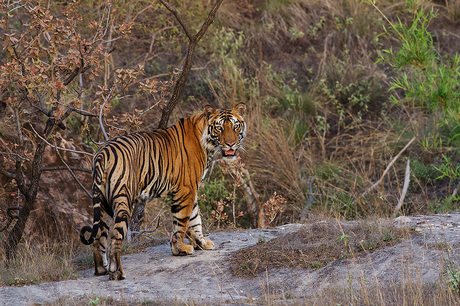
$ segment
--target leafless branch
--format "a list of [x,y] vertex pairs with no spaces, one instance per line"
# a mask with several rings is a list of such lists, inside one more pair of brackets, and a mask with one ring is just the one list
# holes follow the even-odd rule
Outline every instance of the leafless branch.
[[[72,111],[79,114],[83,116],[94,117],[98,117],[98,115],[84,110],[73,107],[71,110]],[[66,104],[59,102],[58,103],[63,106],[67,106]]]
[[99,123],[104,136],[104,138],[106,141],[110,139],[109,138],[105,130],[104,125],[102,121],[102,117],[104,108],[107,102],[109,101],[114,89],[114,87],[112,87],[109,93],[105,98],[104,96],[104,102],[102,106],[101,107],[99,114]]
[[103,144],[105,143],[103,142],[97,142],[94,140],[93,140],[89,131],[90,130],[87,130],[87,134],[90,140],[90,141],[99,146]]
[[13,110],[16,118],[17,131],[19,139],[19,150],[22,150],[24,147],[24,140],[22,130],[22,128],[17,108],[16,108]]
[[176,83],[170,100],[163,109],[162,116],[158,125],[158,128],[164,128],[167,126],[170,115],[177,104],[181,93],[184,87],[191,69],[193,56],[196,45],[204,34],[209,26],[213,21],[216,13],[223,0],[216,0],[205,21],[196,35],[192,35],[188,27],[177,12],[169,3],[164,0],[159,0],[169,11],[173,13],[176,18],[182,26],[189,40],[184,66],[180,75]]
[[7,177],[15,179],[13,178],[16,178],[16,174],[11,172],[7,171],[0,166],[0,174],[1,174]]
[[167,1],[163,0],[160,0],[160,1],[176,18],[181,25],[189,40],[193,40],[194,38],[188,26],[180,15],[174,7],[170,5]]
[[[141,118],[148,112],[154,108],[158,105],[159,105],[159,104],[161,100],[159,101],[155,101],[155,103],[154,103],[148,108],[142,111],[142,112],[139,116],[139,118]],[[156,100],[155,97],[154,100]]]
[[[152,34],[152,39],[149,47],[149,51],[146,54],[144,58],[144,62],[146,62],[148,60],[149,56],[153,51],[153,46],[155,41],[155,37],[160,33],[163,31],[170,29],[176,28],[178,26],[169,26],[165,27],[156,31]],[[137,16],[136,14],[136,17],[132,19],[134,20]]]
[[80,66],[76,67],[72,72],[64,81],[64,85],[66,86],[72,82],[74,78],[80,74],[84,73],[86,71],[90,68],[89,66],[85,66],[83,59],[83,54],[80,54]]
[[[106,20],[105,22],[104,33],[102,34],[100,34],[103,28],[102,26],[99,27],[94,35],[92,43],[94,44],[99,38],[97,37],[105,37],[109,24],[110,17],[111,5],[109,5],[104,13],[101,17],[99,24],[103,25],[101,24],[104,22],[104,18]],[[105,12],[107,12],[107,17],[103,16],[105,15]]]
[[30,161],[28,160],[31,160],[27,157],[24,157],[16,153],[4,152],[0,152],[0,155],[10,155],[20,158],[22,160]]
[[195,36],[196,41],[199,41],[205,33],[210,24],[213,22],[215,15],[223,0],[217,0],[213,5],[209,14],[207,18],[198,32]]
[[[147,230],[135,231],[131,231],[131,234],[136,234],[135,239],[135,240],[142,236],[147,237],[151,239],[162,239],[148,235],[149,233],[153,233],[156,231],[156,227],[154,230]],[[160,209],[160,210],[156,216],[148,225],[146,228],[148,228],[157,220],[161,213],[162,213],[163,209]],[[158,229],[158,226],[157,227]]]
[[75,174],[70,167],[65,161],[57,148],[56,144],[55,146],[55,150],[60,159],[64,164],[66,168],[67,168],[74,179],[86,193],[91,199],[92,197],[92,195],[90,193],[84,186],[76,176]]
[[131,22],[134,22],[137,18],[139,16],[145,11],[150,8],[154,8],[153,7],[152,5],[149,5],[147,6],[138,12],[131,20]]
[[63,151],[67,151],[76,153],[81,154],[87,155],[92,157],[93,155],[94,154],[82,151],[75,150],[59,147],[56,146],[50,143],[37,132],[34,128],[30,121],[29,120],[29,125],[30,125],[33,131],[36,135],[38,137],[47,144],[54,148],[56,148]]
[[[50,166],[48,167],[44,167],[43,166],[42,171],[56,171],[63,170],[67,170],[69,169],[65,166]],[[92,173],[91,169],[79,167],[71,167],[69,168],[73,171],[79,171],[87,173]]]
[[154,219],[153,217],[153,220],[148,224],[146,228],[149,228],[152,224],[160,215],[163,210],[163,207],[158,213]]
[[363,196],[370,192],[372,190],[378,185],[380,184],[385,176],[388,172],[390,168],[393,164],[406,149],[415,141],[416,137],[414,136],[406,145],[393,159],[389,164],[382,175],[380,179],[365,191],[361,196]]

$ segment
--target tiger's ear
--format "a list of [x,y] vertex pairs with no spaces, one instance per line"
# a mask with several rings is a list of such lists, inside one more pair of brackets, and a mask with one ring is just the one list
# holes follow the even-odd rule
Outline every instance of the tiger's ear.
[[210,118],[212,114],[213,115],[217,113],[217,111],[214,107],[210,105],[206,105],[204,108],[203,113],[207,116],[205,117]]
[[233,109],[233,111],[235,111],[238,115],[242,117],[245,113],[246,109],[246,105],[244,103],[240,103],[236,105]]

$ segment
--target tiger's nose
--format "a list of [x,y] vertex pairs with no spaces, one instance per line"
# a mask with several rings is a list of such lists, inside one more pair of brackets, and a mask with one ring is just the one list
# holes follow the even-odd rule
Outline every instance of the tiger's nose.
[[235,142],[226,142],[226,143],[229,147],[233,147],[231,146],[235,145]]

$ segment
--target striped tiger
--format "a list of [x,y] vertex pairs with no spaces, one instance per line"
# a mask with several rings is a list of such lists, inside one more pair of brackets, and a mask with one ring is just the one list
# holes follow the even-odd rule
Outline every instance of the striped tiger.
[[[243,102],[231,109],[216,109],[208,104],[201,113],[187,118],[183,118],[167,129],[161,129],[145,132],[138,132],[109,140],[95,155],[93,161],[92,188],[94,221],[92,227],[88,226],[83,227],[80,234],[81,241],[86,245],[93,244],[95,275],[104,275],[108,273],[111,280],[124,280],[126,276],[122,266],[120,256],[121,243],[126,234],[134,205],[138,202],[146,202],[155,197],[170,195],[172,199],[171,209],[173,217],[173,232],[170,244],[173,255],[191,255],[195,249],[214,249],[214,243],[203,236],[197,196],[198,185],[203,180],[215,154],[220,152],[225,160],[233,160],[246,133],[246,126],[243,116],[246,108]],[[110,234],[111,243],[109,264],[106,255],[109,227],[113,218]],[[91,232],[89,239],[84,238],[87,232]],[[190,245],[185,243],[184,236],[189,239]]]

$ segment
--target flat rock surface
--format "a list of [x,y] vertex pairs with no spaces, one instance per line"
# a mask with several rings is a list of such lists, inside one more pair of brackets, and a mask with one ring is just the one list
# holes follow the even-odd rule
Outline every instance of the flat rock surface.
[[61,302],[65,304],[85,304],[97,298],[109,298],[115,301],[133,302],[188,303],[226,304],[255,302],[262,304],[266,297],[282,300],[287,297],[291,299],[304,299],[329,288],[359,286],[361,280],[365,278],[370,286],[374,283],[382,284],[407,280],[413,278],[428,283],[437,283],[442,277],[442,265],[448,252],[449,259],[459,259],[460,233],[460,213],[438,215],[402,217],[386,221],[398,226],[414,228],[420,234],[415,234],[393,246],[384,248],[357,258],[334,261],[316,270],[296,268],[271,268],[252,279],[231,276],[228,254],[242,248],[257,244],[260,240],[267,241],[308,225],[292,224],[281,226],[275,229],[257,229],[209,234],[209,238],[215,242],[216,250],[206,251],[196,251],[194,255],[181,257],[172,256],[168,243],[146,249],[141,253],[123,256],[122,261],[127,277],[124,281],[109,281],[107,276],[94,276],[92,269],[81,272],[79,279],[20,287],[0,287],[0,305],[24,305]]

